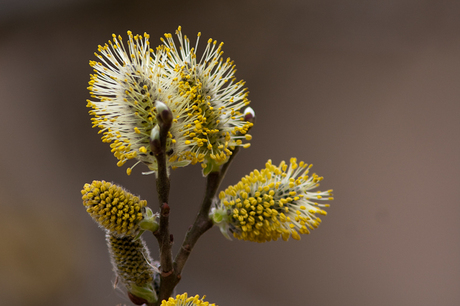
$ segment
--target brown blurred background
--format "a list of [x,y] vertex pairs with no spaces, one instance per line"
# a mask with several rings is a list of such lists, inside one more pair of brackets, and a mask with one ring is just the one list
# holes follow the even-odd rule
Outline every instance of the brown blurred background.
[[[225,42],[224,53],[236,61],[238,78],[246,80],[257,119],[251,148],[240,152],[221,187],[236,183],[240,177],[272,158],[275,164],[294,156],[314,165],[313,171],[325,177],[320,190],[333,188],[336,198],[318,230],[298,241],[259,244],[225,240],[217,229],[212,229],[198,243],[186,267],[178,292],[203,295],[220,306],[315,305],[345,306],[428,305],[460,305],[460,212],[459,199],[460,141],[460,1],[397,0],[389,1],[274,1],[153,1],[35,1],[1,0],[0,5],[0,196],[0,305],[66,306],[131,304],[124,296],[112,288],[113,276],[102,232],[86,213],[79,196],[83,183],[98,179],[113,181],[146,198],[152,208],[157,207],[153,176],[142,176],[143,166],[136,167],[129,178],[125,173],[126,167],[117,168],[115,159],[90,123],[85,100],[90,97],[86,89],[91,69],[88,64],[98,46],[111,38],[111,34],[150,33],[153,46],[165,32],[174,32],[178,25],[193,39],[200,30],[205,41],[210,37]],[[178,249],[184,232],[191,223],[203,193],[204,183],[198,165],[174,171],[172,175],[172,228]],[[153,256],[157,256],[156,241],[147,236]]]

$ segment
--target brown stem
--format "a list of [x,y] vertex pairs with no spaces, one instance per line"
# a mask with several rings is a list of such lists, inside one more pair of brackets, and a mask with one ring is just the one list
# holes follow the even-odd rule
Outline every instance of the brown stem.
[[[212,223],[208,216],[213,197],[217,190],[219,183],[220,172],[213,172],[208,175],[206,193],[201,209],[191,229],[187,233],[181,249],[177,256],[173,266],[174,267],[170,274],[162,276],[161,279],[159,299],[156,305],[160,305],[161,301],[170,297],[173,293],[175,287],[181,279],[181,272],[187,260],[191,250],[198,239],[202,234],[212,227]],[[163,268],[162,273],[163,275]]]
[[154,234],[159,244],[160,254],[160,288],[157,305],[161,304],[161,301],[170,297],[172,293],[169,288],[174,288],[176,278],[174,274],[172,256],[172,238],[169,232],[169,216],[170,212],[169,199],[170,183],[168,175],[168,171],[166,161],[166,142],[168,132],[171,126],[171,122],[165,122],[158,117],[160,124],[159,147],[157,140],[151,140],[151,147],[157,161],[157,177],[156,184],[160,206],[159,228]]
[[161,304],[161,301],[167,299],[172,295],[172,290],[169,288],[174,288],[177,283],[175,280],[176,279],[173,267],[172,256],[172,238],[169,232],[169,216],[170,208],[167,203],[163,203],[161,207],[160,216],[160,228],[154,234],[158,241],[160,249],[160,280],[159,301]]
[[169,259],[163,263],[163,250],[167,250],[168,254],[171,254],[171,247],[172,243],[166,243],[164,240],[171,241],[169,237],[166,237],[166,232],[162,233],[162,224],[165,224],[169,219],[165,216],[166,220],[162,222],[163,214],[163,210],[166,203],[163,204],[160,217],[160,229],[155,234],[160,244],[161,260],[161,280],[159,298],[156,306],[160,305],[162,301],[172,296],[175,286],[181,281],[181,274],[184,267],[193,248],[200,237],[214,225],[209,217],[209,213],[211,206],[213,200],[230,164],[238,151],[240,147],[236,147],[227,163],[224,164],[218,172],[212,172],[208,174],[205,195],[200,209],[192,226],[187,232],[179,252],[176,256],[171,269],[163,269],[164,263],[168,268],[170,263]]

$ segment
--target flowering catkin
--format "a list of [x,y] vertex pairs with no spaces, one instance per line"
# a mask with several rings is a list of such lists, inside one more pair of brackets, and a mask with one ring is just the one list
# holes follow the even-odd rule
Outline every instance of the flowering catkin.
[[297,240],[301,239],[299,234],[309,234],[311,230],[318,227],[322,220],[314,214],[326,215],[326,211],[320,208],[329,206],[329,204],[320,204],[315,201],[332,200],[332,190],[315,192],[309,191],[319,186],[322,177],[315,174],[308,176],[310,166],[303,162],[297,163],[296,158],[291,158],[289,167],[283,160],[278,167],[273,165],[270,159],[266,164],[266,168],[259,171],[255,170],[243,178],[238,184],[229,187],[219,195],[220,202],[212,209],[211,216],[215,224],[219,225],[224,235],[229,231],[238,239],[260,242],[275,240],[281,237],[286,241],[291,236]]
[[141,230],[138,225],[144,218],[145,208],[148,203],[144,200],[140,200],[139,197],[135,196],[118,186],[108,182],[95,180],[90,184],[85,184],[81,192],[82,194],[83,205],[87,208],[87,211],[96,222],[114,235],[121,237],[124,236],[136,236]]

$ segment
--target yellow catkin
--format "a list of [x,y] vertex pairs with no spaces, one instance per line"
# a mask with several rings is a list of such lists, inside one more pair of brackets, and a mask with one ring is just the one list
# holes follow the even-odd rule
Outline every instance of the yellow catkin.
[[286,241],[291,237],[297,240],[301,239],[299,234],[310,234],[309,229],[317,228],[321,220],[317,215],[327,215],[322,208],[329,207],[329,204],[317,204],[317,200],[332,200],[332,190],[312,192],[310,191],[318,186],[316,173],[312,177],[302,176],[308,166],[303,162],[297,163],[297,159],[291,158],[288,166],[283,160],[278,166],[273,165],[270,159],[266,164],[266,168],[259,170],[255,170],[243,178],[236,185],[230,186],[224,191],[219,194],[220,204],[215,211],[228,216],[227,224],[220,225],[231,229],[233,236],[239,239],[257,242],[265,242],[281,238]]
[[177,295],[175,298],[171,297],[167,300],[163,300],[161,304],[161,306],[217,306],[215,303],[211,304],[208,302],[204,301],[205,296],[204,295],[201,299],[198,295],[192,296],[194,297],[189,297],[187,293],[183,293],[185,294]]
[[138,223],[144,218],[143,213],[147,204],[146,200],[140,200],[139,197],[135,196],[118,186],[104,181],[94,181],[90,184],[85,184],[81,192],[83,203],[91,217],[102,227],[103,227],[114,235],[121,236],[134,236],[138,234],[140,230]]
[[[219,164],[226,162],[236,146],[249,147],[249,144],[243,144],[241,138],[249,141],[252,137],[247,133],[254,123],[243,120],[245,116],[243,110],[250,102],[247,98],[248,93],[242,81],[235,82],[234,67],[232,60],[222,61],[221,44],[216,48],[217,41],[209,39],[201,59],[197,59],[195,48],[190,46],[190,40],[182,34],[181,28],[177,28],[176,35],[182,49],[178,49],[172,35],[168,33],[162,40],[168,52],[168,58],[180,77],[176,78],[179,95],[186,97],[190,104],[186,111],[186,116],[193,119],[190,125],[186,126],[187,132],[183,134],[186,136],[185,144],[189,146],[191,152],[203,157],[190,159],[192,164],[199,162]],[[207,93],[214,92],[212,96]],[[225,91],[220,89],[225,87]]]

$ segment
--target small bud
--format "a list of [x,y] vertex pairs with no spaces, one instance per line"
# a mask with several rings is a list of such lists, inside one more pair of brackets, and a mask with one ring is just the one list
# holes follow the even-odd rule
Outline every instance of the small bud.
[[158,231],[159,225],[156,221],[157,216],[158,218],[158,214],[153,214],[152,210],[151,209],[147,207],[144,215],[144,219],[143,220],[139,222],[139,227],[143,230],[148,230],[154,232]]
[[136,305],[152,304],[158,300],[157,295],[152,284],[148,284],[142,287],[132,284],[130,290],[129,292],[128,290],[128,296],[132,302]]
[[128,296],[132,303],[136,305],[143,305],[148,303],[148,301],[146,299],[142,298],[139,297],[134,295],[130,292],[128,292]]
[[[220,167],[221,163],[217,163],[214,159],[208,159],[206,164],[203,164],[204,166],[203,170],[202,168],[202,173],[204,177],[207,177],[209,173],[213,172],[217,172],[220,171]],[[226,160],[222,161],[224,162],[228,161]]]
[[163,203],[161,207],[161,212],[162,216],[166,217],[169,216],[170,211],[170,207],[167,203]]
[[170,125],[172,122],[173,117],[170,108],[164,103],[160,101],[156,101],[155,104],[155,105],[157,112],[158,115],[157,116],[160,122],[166,125]]
[[155,155],[159,154],[161,150],[160,135],[160,129],[158,125],[157,125],[151,130],[150,139],[150,144],[151,150]]
[[232,240],[229,235],[229,225],[230,221],[231,221],[226,209],[213,207],[210,212],[209,216],[213,223],[215,225],[219,226],[221,232],[224,236],[226,238],[229,240]]
[[247,107],[244,111],[244,120],[253,123],[255,123],[255,114],[254,110],[250,107]]

